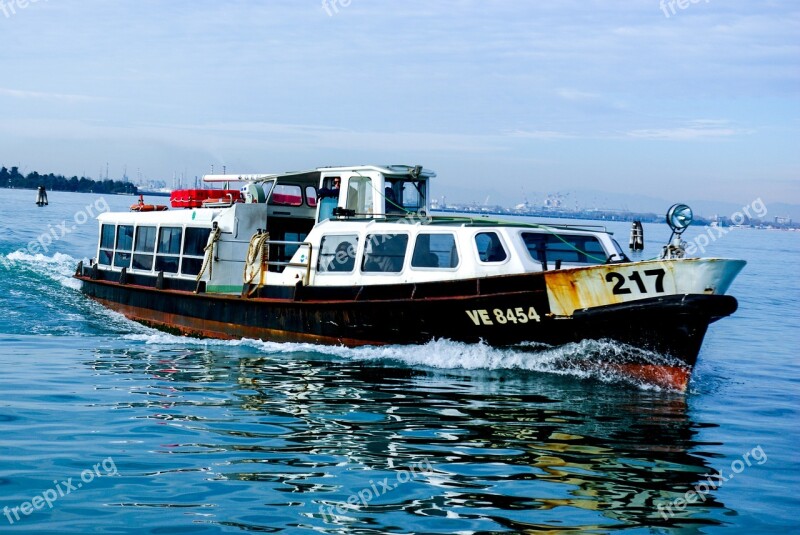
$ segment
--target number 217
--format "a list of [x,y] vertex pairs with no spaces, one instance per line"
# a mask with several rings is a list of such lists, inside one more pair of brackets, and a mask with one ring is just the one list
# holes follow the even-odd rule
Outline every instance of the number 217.
[[[611,272],[606,274],[605,281],[615,284],[612,290],[613,294],[619,295],[632,293],[632,289],[625,286],[628,280],[634,282],[637,288],[640,293],[647,293],[647,288],[642,276],[638,270],[634,270],[630,276],[626,279],[624,275],[616,272]],[[664,293],[663,281],[665,274],[665,270],[661,268],[657,269],[643,270],[644,277],[655,277],[655,293]]]

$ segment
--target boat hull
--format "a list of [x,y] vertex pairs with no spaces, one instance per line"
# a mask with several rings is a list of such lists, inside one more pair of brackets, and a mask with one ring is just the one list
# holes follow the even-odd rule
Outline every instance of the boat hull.
[[590,339],[609,339],[671,357],[671,363],[655,367],[647,361],[620,364],[627,372],[679,389],[684,389],[709,324],[734,312],[737,306],[735,298],[726,295],[688,294],[667,295],[576,310],[569,315],[554,314],[551,310],[545,277],[540,273],[434,283],[352,287],[266,287],[255,291],[252,297],[197,293],[185,288],[158,288],[154,277],[129,277],[123,285],[117,280],[103,280],[104,276],[118,275],[88,269],[77,275],[86,295],[133,320],[164,330],[195,336],[228,339],[249,338],[282,342],[304,342],[348,345],[420,344],[439,338],[470,343],[481,341],[494,346],[506,346],[529,342],[558,345]]

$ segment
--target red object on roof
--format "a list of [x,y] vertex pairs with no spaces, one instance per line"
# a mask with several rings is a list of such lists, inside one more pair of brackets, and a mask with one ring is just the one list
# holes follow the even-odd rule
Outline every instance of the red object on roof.
[[170,196],[170,201],[173,208],[201,208],[204,202],[230,202],[231,198],[236,202],[241,202],[241,191],[233,189],[185,189],[173,191]]

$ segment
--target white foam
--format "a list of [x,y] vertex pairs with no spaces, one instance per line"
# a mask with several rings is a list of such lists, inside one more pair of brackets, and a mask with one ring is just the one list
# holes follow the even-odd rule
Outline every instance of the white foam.
[[[201,339],[164,333],[125,319],[122,315],[101,307],[112,322],[131,332],[122,336],[125,339],[150,345],[175,345],[199,347],[248,347],[265,354],[280,355],[299,353],[311,353],[358,361],[379,361],[394,362],[409,366],[442,369],[485,370],[522,370],[597,379],[607,382],[629,382],[641,388],[659,388],[636,380],[603,365],[629,362],[631,353],[636,353],[636,360],[658,364],[673,364],[675,360],[610,341],[598,341],[588,340],[554,347],[533,343],[525,343],[512,348],[496,348],[483,343],[468,344],[442,339],[419,345],[366,346],[354,348],[303,343],[282,343],[248,339],[231,340]],[[50,278],[71,289],[79,289],[81,283],[72,276],[78,260],[64,253],[56,253],[51,256],[15,251],[0,259],[3,264],[11,263],[21,265]]]
[[655,364],[673,363],[672,359],[611,341],[599,341],[589,340],[541,349],[541,344],[526,344],[522,347],[510,348],[496,348],[483,343],[470,344],[441,339],[418,345],[363,346],[354,348],[342,346],[327,346],[304,343],[280,343],[249,339],[233,340],[199,339],[186,336],[178,336],[147,328],[148,332],[124,335],[125,339],[152,345],[174,345],[200,347],[238,347],[251,348],[268,355],[281,355],[301,353],[312,353],[356,361],[393,362],[408,366],[439,369],[490,370],[521,370],[571,376],[581,378],[591,378],[610,383],[625,382],[643,389],[662,390],[658,386],[635,379],[604,364],[624,363],[629,361],[631,352],[636,352],[636,358]]
[[25,251],[18,250],[8,254],[4,259],[0,259],[1,264],[21,265],[59,282],[62,286],[79,291],[81,283],[73,277],[78,261],[69,255],[57,252],[50,256],[39,253],[35,254],[31,254]]

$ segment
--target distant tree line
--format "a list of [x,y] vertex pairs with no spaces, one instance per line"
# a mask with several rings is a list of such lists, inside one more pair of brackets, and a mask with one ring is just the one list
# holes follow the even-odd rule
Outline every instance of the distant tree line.
[[83,177],[79,178],[75,176],[68,178],[62,175],[49,174],[43,175],[35,171],[25,175],[20,174],[17,166],[9,169],[3,166],[0,170],[0,187],[20,189],[36,189],[40,186],[44,186],[48,191],[60,191],[107,194],[137,194],[137,187],[130,183],[121,181],[109,180],[96,181]]

